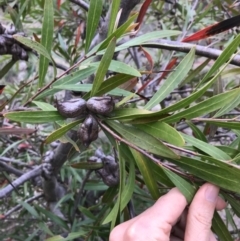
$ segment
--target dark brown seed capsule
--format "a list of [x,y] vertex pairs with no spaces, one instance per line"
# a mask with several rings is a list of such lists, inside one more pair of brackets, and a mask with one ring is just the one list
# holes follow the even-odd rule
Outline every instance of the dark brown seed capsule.
[[56,102],[57,106],[57,109],[60,114],[65,117],[70,118],[74,118],[79,116],[85,112],[86,110],[86,101],[80,98],[76,99],[72,99],[62,103]]
[[92,141],[96,140],[98,137],[98,124],[95,118],[91,115],[89,115],[82,124],[79,130],[78,131],[78,135],[79,139],[82,143],[84,146],[88,147]]
[[94,97],[90,98],[87,102],[87,108],[91,111],[98,114],[102,115],[106,115],[112,112],[114,108],[115,103],[114,102],[112,98],[112,97],[107,96],[105,97]]

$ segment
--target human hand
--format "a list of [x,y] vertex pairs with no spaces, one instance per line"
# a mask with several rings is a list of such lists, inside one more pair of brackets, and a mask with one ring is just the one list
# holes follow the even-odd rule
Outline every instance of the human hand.
[[218,196],[219,188],[206,182],[196,193],[189,209],[186,209],[187,203],[186,199],[177,188],[174,188],[165,195],[158,199],[158,201],[151,207],[139,215],[132,219],[119,225],[113,229],[110,235],[110,241],[170,241],[191,241],[195,240],[202,241],[217,241],[211,230],[212,220],[215,209],[222,210],[227,204]]

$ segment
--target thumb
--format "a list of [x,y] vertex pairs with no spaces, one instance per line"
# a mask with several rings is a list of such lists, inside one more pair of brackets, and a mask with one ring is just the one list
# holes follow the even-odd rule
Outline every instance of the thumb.
[[206,183],[199,189],[194,198],[190,206],[187,219],[187,222],[185,234],[185,241],[190,241],[194,240],[203,241],[209,241],[212,235],[211,232],[212,220],[214,212],[217,202],[218,198],[219,188],[211,184],[207,183]]

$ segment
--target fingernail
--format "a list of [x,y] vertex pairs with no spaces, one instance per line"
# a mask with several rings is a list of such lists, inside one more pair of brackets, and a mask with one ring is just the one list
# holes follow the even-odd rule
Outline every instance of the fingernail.
[[219,190],[219,188],[215,186],[211,185],[209,185],[206,190],[205,193],[205,197],[207,201],[215,203],[213,202],[216,202],[218,196]]

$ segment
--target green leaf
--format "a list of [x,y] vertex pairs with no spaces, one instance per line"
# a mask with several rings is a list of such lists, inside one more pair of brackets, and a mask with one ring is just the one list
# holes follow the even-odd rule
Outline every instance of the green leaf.
[[196,190],[191,184],[184,179],[173,172],[167,169],[168,168],[163,168],[163,169],[165,173],[174,184],[185,197],[188,203],[190,203],[192,200],[195,194]]
[[131,149],[131,151],[134,157],[134,159],[143,177],[145,183],[153,199],[156,200],[160,197],[160,193],[158,189],[157,183],[155,177],[154,172],[149,164],[151,161],[150,159],[144,156],[140,153],[133,149]]
[[80,163],[75,163],[71,164],[71,166],[72,168],[81,169],[94,170],[99,169],[103,167],[103,163],[87,162],[78,162]]
[[0,71],[0,79],[4,79],[3,78],[10,70],[17,61],[12,59],[12,60],[7,63]]
[[[154,113],[153,112],[148,110],[143,109],[131,108],[124,108],[122,109],[118,109],[114,110],[111,114],[111,119],[115,119],[119,120],[126,119],[130,120],[135,118],[144,116],[150,114]],[[152,120],[151,122],[153,122]]]
[[125,139],[130,143],[139,147],[145,150],[148,152],[161,156],[165,157],[178,158],[178,155],[173,152],[173,151],[163,144],[163,143],[152,136],[144,132],[143,131],[132,126],[129,126],[123,125],[114,121],[106,121],[106,122],[109,126],[115,130]]
[[213,119],[203,118],[199,118],[199,120],[200,120],[207,123],[211,123],[218,126],[231,129],[240,130],[240,122],[238,121],[230,121],[222,119]]
[[195,137],[200,140],[207,143],[208,142],[205,136],[201,130],[190,121],[186,121],[186,122],[192,130],[194,134]]
[[236,198],[231,196],[230,195],[223,192],[221,192],[221,193],[226,200],[231,206],[232,210],[233,208],[234,214],[236,214],[239,218],[240,216],[240,204],[239,200],[236,200]]
[[91,97],[94,96],[99,89],[104,80],[104,78],[108,70],[110,64],[113,57],[114,52],[116,43],[116,39],[114,37],[111,42],[109,44],[107,48],[105,53],[102,58],[98,68],[96,74],[93,84],[92,90],[91,93]]
[[153,122],[145,124],[139,124],[135,125],[140,129],[155,137],[174,145],[182,147],[180,146],[182,146],[186,143],[185,142],[183,138],[179,132],[174,129],[174,128],[167,124],[159,121],[160,122]]
[[117,191],[116,187],[109,187],[105,193],[103,194],[102,201],[104,203],[111,203],[116,195],[117,195],[118,189]]
[[68,227],[66,222],[62,219],[54,214],[50,211],[46,210],[46,209],[36,205],[36,209],[42,214],[44,214],[47,218],[51,219],[54,223],[65,229],[69,228]]
[[22,15],[23,17],[23,13],[24,11],[27,7],[28,6],[30,5],[30,1],[32,0],[25,0],[21,6],[17,14],[17,16],[15,22],[15,26],[20,26],[20,29],[18,28],[20,30],[23,30],[21,20],[20,21],[21,17]]
[[185,84],[189,82],[195,78],[199,75],[200,76],[202,70],[208,65],[211,60],[210,58],[208,59],[207,59],[201,64],[190,72],[188,76],[186,77],[184,81],[181,82],[180,87],[184,86]]
[[239,105],[240,101],[240,96],[237,96],[236,99],[235,99],[231,102],[222,107],[213,117],[217,117],[222,116],[225,114],[229,113],[232,110]]
[[240,170],[234,166],[225,164],[224,162],[218,161],[218,162],[226,165],[223,167],[219,165],[218,167],[216,164],[207,163],[203,161],[192,158],[184,157],[182,155],[180,159],[169,159],[170,162],[172,162],[182,168],[186,171],[196,176],[197,177],[214,184],[218,186],[227,190],[235,192],[240,193],[239,187],[240,185],[240,180],[239,178],[240,174]]
[[[123,210],[127,205],[131,199],[135,186],[135,164],[132,158],[130,161],[129,159],[129,167],[128,180],[126,177],[125,180],[127,181],[126,185],[123,185],[121,196],[120,205],[120,211],[124,211]],[[125,153],[126,148],[128,152],[129,148],[125,145],[123,144],[119,147],[122,157]],[[132,155],[130,151],[130,155],[128,158],[132,157]],[[125,161],[124,158],[122,158],[122,161]]]
[[10,15],[12,20],[13,21],[15,26],[17,30],[22,31],[23,31],[23,28],[21,20],[20,22],[19,19],[18,14],[16,10],[14,10],[16,9],[9,6],[7,6],[7,11]]
[[239,46],[240,38],[240,33],[225,49],[217,59],[214,63],[213,65],[208,72],[204,77],[199,84],[199,86],[208,80],[210,76],[214,74],[217,70],[218,71],[221,66],[228,61],[228,62],[234,57],[233,55],[236,51]]
[[154,173],[154,175],[156,179],[160,184],[161,185],[164,187],[166,187],[170,188],[175,187],[175,186],[168,176],[166,174],[161,166],[156,163],[152,161],[149,162],[149,163]]
[[68,234],[67,237],[64,238],[63,236],[59,235],[46,239],[45,241],[71,241],[77,238],[84,237],[86,236],[87,232],[88,231],[80,231],[78,232],[73,232]]
[[67,132],[72,129],[77,125],[83,122],[81,121],[83,120],[78,120],[73,122],[72,122],[58,129],[52,133],[45,139],[45,143],[48,144],[49,144],[54,141],[58,139],[62,136]]
[[112,220],[116,220],[117,215],[118,215],[120,203],[120,198],[118,198],[114,206],[111,210],[111,211],[104,220],[103,219],[102,225],[106,224],[112,221]]
[[165,81],[161,87],[159,89],[153,96],[150,101],[146,104],[144,108],[146,109],[150,109],[157,105],[158,104],[172,92],[184,79],[187,75],[188,73],[191,69],[194,61],[195,53],[195,48],[193,48],[185,57],[176,68],[169,76]]
[[137,16],[139,14],[134,14],[133,16],[129,17],[129,19],[125,22],[115,31],[110,35],[101,43],[99,48],[98,51],[102,50],[106,48],[113,37],[115,37],[117,39],[121,37],[126,31],[130,25],[134,20]]
[[182,133],[182,135],[186,142],[187,142],[194,146],[200,150],[206,153],[214,158],[221,160],[231,160],[231,157],[224,152],[218,148],[212,145],[197,139],[191,136],[185,135],[187,134]]
[[93,38],[95,34],[97,28],[99,24],[100,18],[101,16],[103,3],[102,0],[90,0],[90,6],[88,11],[86,27],[86,38],[85,49],[85,53],[87,53],[90,46]]
[[[119,88],[114,91],[112,91],[113,89],[122,84],[132,79],[133,77],[130,75],[121,74],[117,74],[109,78],[102,83],[95,95],[96,96],[100,96],[109,92],[110,93],[114,93],[117,91],[120,93],[124,94],[124,96],[132,92],[130,92],[123,90],[119,89]],[[88,93],[84,95],[83,98],[86,99],[90,98],[90,93]]]
[[48,52],[46,48],[41,44],[37,42],[24,37],[19,35],[13,35],[13,38],[17,40],[17,41],[30,48],[34,50],[45,57],[49,60],[51,61],[51,57]]
[[233,240],[230,233],[229,232],[225,224],[220,216],[216,211],[214,214],[214,216],[212,222],[212,228],[214,232],[214,234],[215,232],[220,241],[233,241]]
[[35,208],[30,205],[26,202],[22,201],[19,201],[19,205],[20,203],[23,207],[24,208],[33,216],[37,219],[40,219],[40,217]]
[[117,14],[118,13],[121,0],[114,0],[113,2],[112,0],[111,9],[111,15],[108,28],[108,36],[111,35],[114,30],[115,22],[116,22]]
[[28,123],[37,124],[53,122],[58,121],[66,119],[57,112],[59,111],[18,111],[16,112],[9,112],[3,115],[7,118],[14,121],[24,122]]
[[40,99],[45,97],[47,96],[51,96],[57,92],[62,88],[58,88],[58,86],[71,84],[75,84],[85,79],[91,75],[96,71],[96,67],[90,66],[92,67],[90,67],[73,72],[58,80],[52,85],[52,87],[56,87],[56,89],[49,89],[40,94],[36,99]]
[[234,89],[234,90],[223,93],[220,94],[201,102],[185,110],[173,115],[169,117],[164,118],[161,120],[168,123],[172,123],[181,120],[182,118],[186,119],[190,119],[196,117],[212,112],[233,101],[238,97],[240,93],[240,89]]
[[81,206],[80,208],[79,206],[79,209],[81,212],[82,213],[87,217],[93,220],[96,220],[97,218],[89,209]]
[[[108,69],[115,72],[124,74],[134,76],[141,77],[141,73],[139,71],[132,67],[122,62],[114,60],[112,60],[110,64]],[[93,62],[95,63],[91,63],[90,66],[95,66],[96,68],[99,64],[99,62]]]
[[181,32],[180,31],[170,30],[163,30],[161,31],[153,31],[134,38],[117,47],[115,50],[116,51],[120,51],[125,49],[136,45],[140,45],[148,41],[152,41],[156,39],[159,39],[174,36],[181,34]]
[[57,109],[55,107],[45,102],[33,101],[31,102],[38,106],[41,110],[48,111],[54,111]]
[[[105,94],[109,94],[115,96],[127,96],[134,93],[124,90],[125,89],[116,88],[112,90],[108,91],[106,90],[111,89],[112,89],[112,87],[116,85],[116,82],[112,82],[112,83],[105,81],[104,81],[98,92],[94,95],[97,96],[99,96]],[[92,84],[83,84],[79,85],[61,85],[54,87],[53,88],[53,89],[64,90],[69,90],[83,92],[89,92],[89,93],[86,93],[83,97],[83,99],[89,99],[90,97],[90,91],[92,90]],[[125,76],[125,77],[117,80],[121,81],[128,80],[132,78],[132,75],[130,78]],[[115,75],[114,77],[111,77],[111,79],[116,79]],[[109,78],[108,80],[110,80]]]
[[[42,27],[41,36],[41,42],[42,46],[44,46],[47,52],[51,55],[51,51],[53,39],[54,23],[54,17],[53,0],[45,0],[44,3],[43,23]],[[44,82],[45,75],[46,75],[49,64],[49,59],[47,58],[43,55],[40,56],[39,65],[39,78],[38,87],[40,88],[43,86]]]

